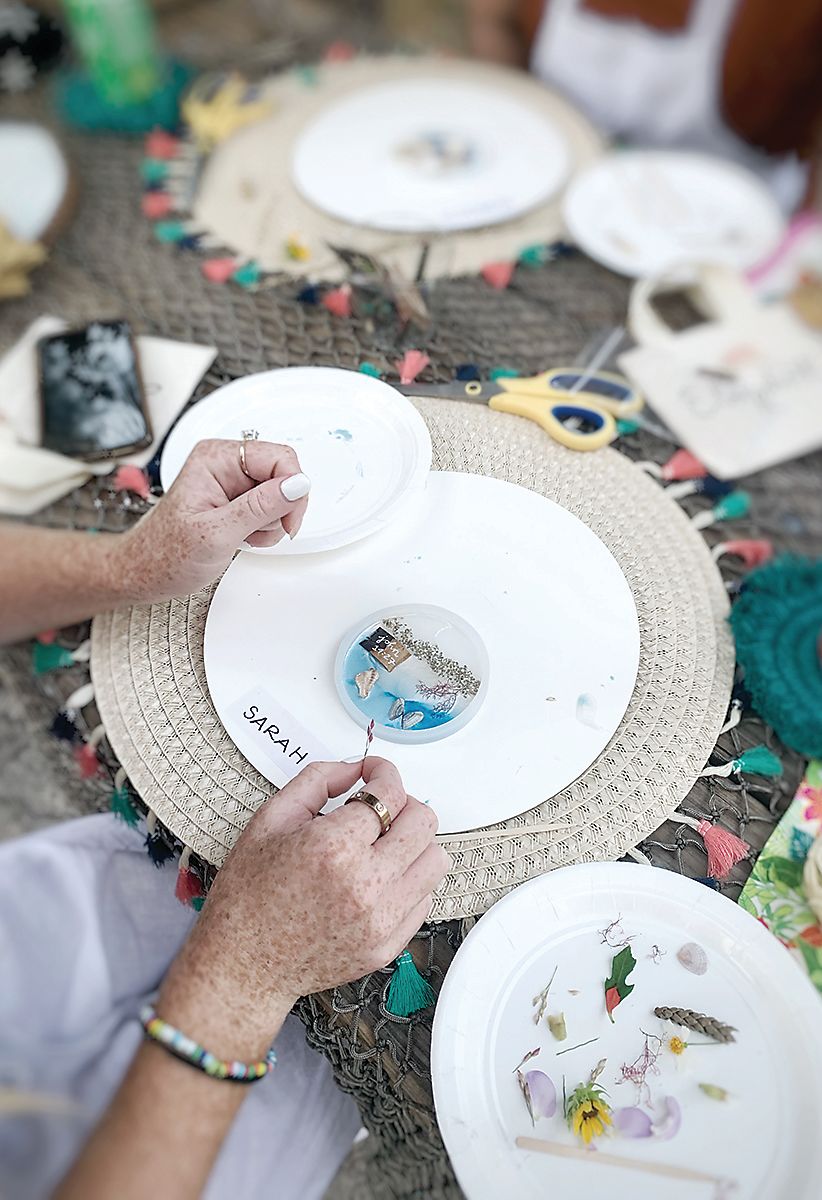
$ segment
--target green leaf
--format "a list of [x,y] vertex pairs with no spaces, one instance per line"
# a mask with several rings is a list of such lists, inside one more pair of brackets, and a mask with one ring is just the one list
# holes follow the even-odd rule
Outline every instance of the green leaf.
[[634,985],[627,982],[627,977],[637,965],[630,946],[626,945],[612,960],[611,973],[604,983],[606,1007],[609,1017],[613,1023],[612,1010],[633,991]]
[[822,949],[812,946],[799,939],[797,946],[802,955],[811,981],[818,990],[822,993]]
[[800,889],[803,873],[803,867],[802,863],[781,857],[767,858],[762,866],[764,878],[772,882],[782,884],[793,889]]

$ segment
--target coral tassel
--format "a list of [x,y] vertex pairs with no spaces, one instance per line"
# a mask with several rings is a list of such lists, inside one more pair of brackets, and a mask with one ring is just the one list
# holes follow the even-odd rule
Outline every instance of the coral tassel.
[[412,384],[421,371],[427,367],[431,360],[427,354],[418,350],[407,350],[402,359],[395,363],[395,368],[399,375],[401,384],[406,385]]
[[516,266],[516,261],[498,261],[489,263],[482,267],[480,273],[485,282],[497,290],[505,290],[510,285]]
[[90,779],[99,774],[101,767],[95,745],[85,743],[74,748],[74,756],[79,768],[81,777],[85,779]]
[[114,491],[126,491],[136,494],[146,501],[151,499],[148,477],[145,471],[135,465],[123,465],[118,468],[114,474],[112,484]]
[[204,892],[201,881],[195,872],[189,866],[191,851],[187,846],[181,856],[175,888],[175,898],[184,905],[191,905],[193,901],[204,897]]
[[749,846],[740,838],[718,825],[714,825],[703,819],[696,827],[703,839],[708,857],[708,876],[717,879],[724,879],[736,863],[745,858],[749,852]]
[[741,558],[747,568],[753,568],[770,560],[774,554],[773,544],[767,539],[741,539],[718,543],[712,548],[712,555],[715,562],[725,555],[731,555]]
[[690,480],[701,478],[708,474],[707,469],[691,452],[685,449],[679,449],[671,457],[660,469],[660,477],[667,482]]
[[386,1009],[394,1015],[404,1017],[431,1006],[435,999],[435,994],[430,985],[420,974],[409,951],[405,949],[397,960],[389,983],[386,1001]]
[[352,313],[352,287],[348,284],[344,284],[339,287],[328,292],[322,297],[321,302],[324,307],[335,316],[348,319]]

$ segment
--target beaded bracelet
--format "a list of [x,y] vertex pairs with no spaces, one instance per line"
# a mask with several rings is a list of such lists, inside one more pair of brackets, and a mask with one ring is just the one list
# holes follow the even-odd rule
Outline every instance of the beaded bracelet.
[[211,1077],[243,1083],[254,1083],[273,1070],[277,1060],[274,1048],[270,1049],[263,1060],[247,1064],[236,1061],[221,1060],[158,1016],[153,1006],[147,1003],[140,1011],[140,1020],[147,1037],[153,1040],[178,1059],[201,1070]]

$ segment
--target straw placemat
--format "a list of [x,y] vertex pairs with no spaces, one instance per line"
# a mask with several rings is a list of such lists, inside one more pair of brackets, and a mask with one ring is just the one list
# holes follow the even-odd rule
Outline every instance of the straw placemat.
[[[179,160],[184,172],[167,186],[189,214],[198,233],[205,232],[211,256],[217,245],[256,262],[265,271],[330,280],[341,279],[346,273],[339,259],[329,249],[329,244],[349,247],[378,256],[412,279],[419,263],[422,236],[390,234],[352,225],[323,214],[300,195],[291,179],[291,161],[296,139],[317,114],[337,100],[366,87],[409,79],[440,78],[493,88],[550,120],[567,142],[571,166],[568,181],[602,153],[603,140],[585,118],[557,93],[520,71],[457,59],[392,55],[379,58],[365,56],[349,62],[321,64],[307,76],[305,71],[287,71],[266,82],[263,91],[274,107],[272,115],[237,132],[213,151],[200,177],[191,149],[185,146]],[[527,245],[550,242],[562,236],[561,193],[515,220],[434,240],[425,265],[427,279],[475,273],[487,262],[515,259]],[[299,238],[311,252],[307,262],[290,257],[285,244],[290,235]],[[195,187],[194,202],[190,203],[191,178]]]
[[[688,792],[713,749],[728,706],[733,672],[733,648],[726,622],[727,596],[705,545],[676,504],[665,497],[657,483],[614,450],[578,454],[558,446],[532,423],[465,403],[425,400],[418,403],[433,435],[435,468],[485,474],[514,482],[548,496],[585,521],[612,551],[632,588],[640,621],[641,649],[637,683],[629,708],[611,743],[582,779],[544,804],[491,830],[443,838],[455,862],[435,899],[432,920],[480,914],[515,885],[549,869],[578,861],[618,858],[670,816]],[[91,668],[100,713],[112,746],[138,793],[169,830],[209,862],[219,867],[250,816],[273,788],[248,764],[224,731],[209,697],[203,662],[204,629],[212,587],[186,600],[137,607],[95,619]]]

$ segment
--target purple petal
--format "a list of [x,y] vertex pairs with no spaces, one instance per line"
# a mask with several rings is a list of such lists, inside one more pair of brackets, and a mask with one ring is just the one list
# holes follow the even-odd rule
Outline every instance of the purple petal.
[[641,1138],[650,1137],[652,1133],[652,1120],[644,1111],[637,1107],[625,1107],[613,1110],[613,1126],[620,1135],[629,1138]]
[[557,1097],[555,1085],[545,1073],[539,1070],[531,1070],[524,1075],[530,1098],[533,1115],[549,1118],[555,1114],[557,1107]]
[[653,1124],[653,1135],[660,1140],[668,1140],[674,1137],[679,1131],[682,1121],[682,1114],[680,1105],[673,1096],[663,1098],[664,1113],[661,1118]]

